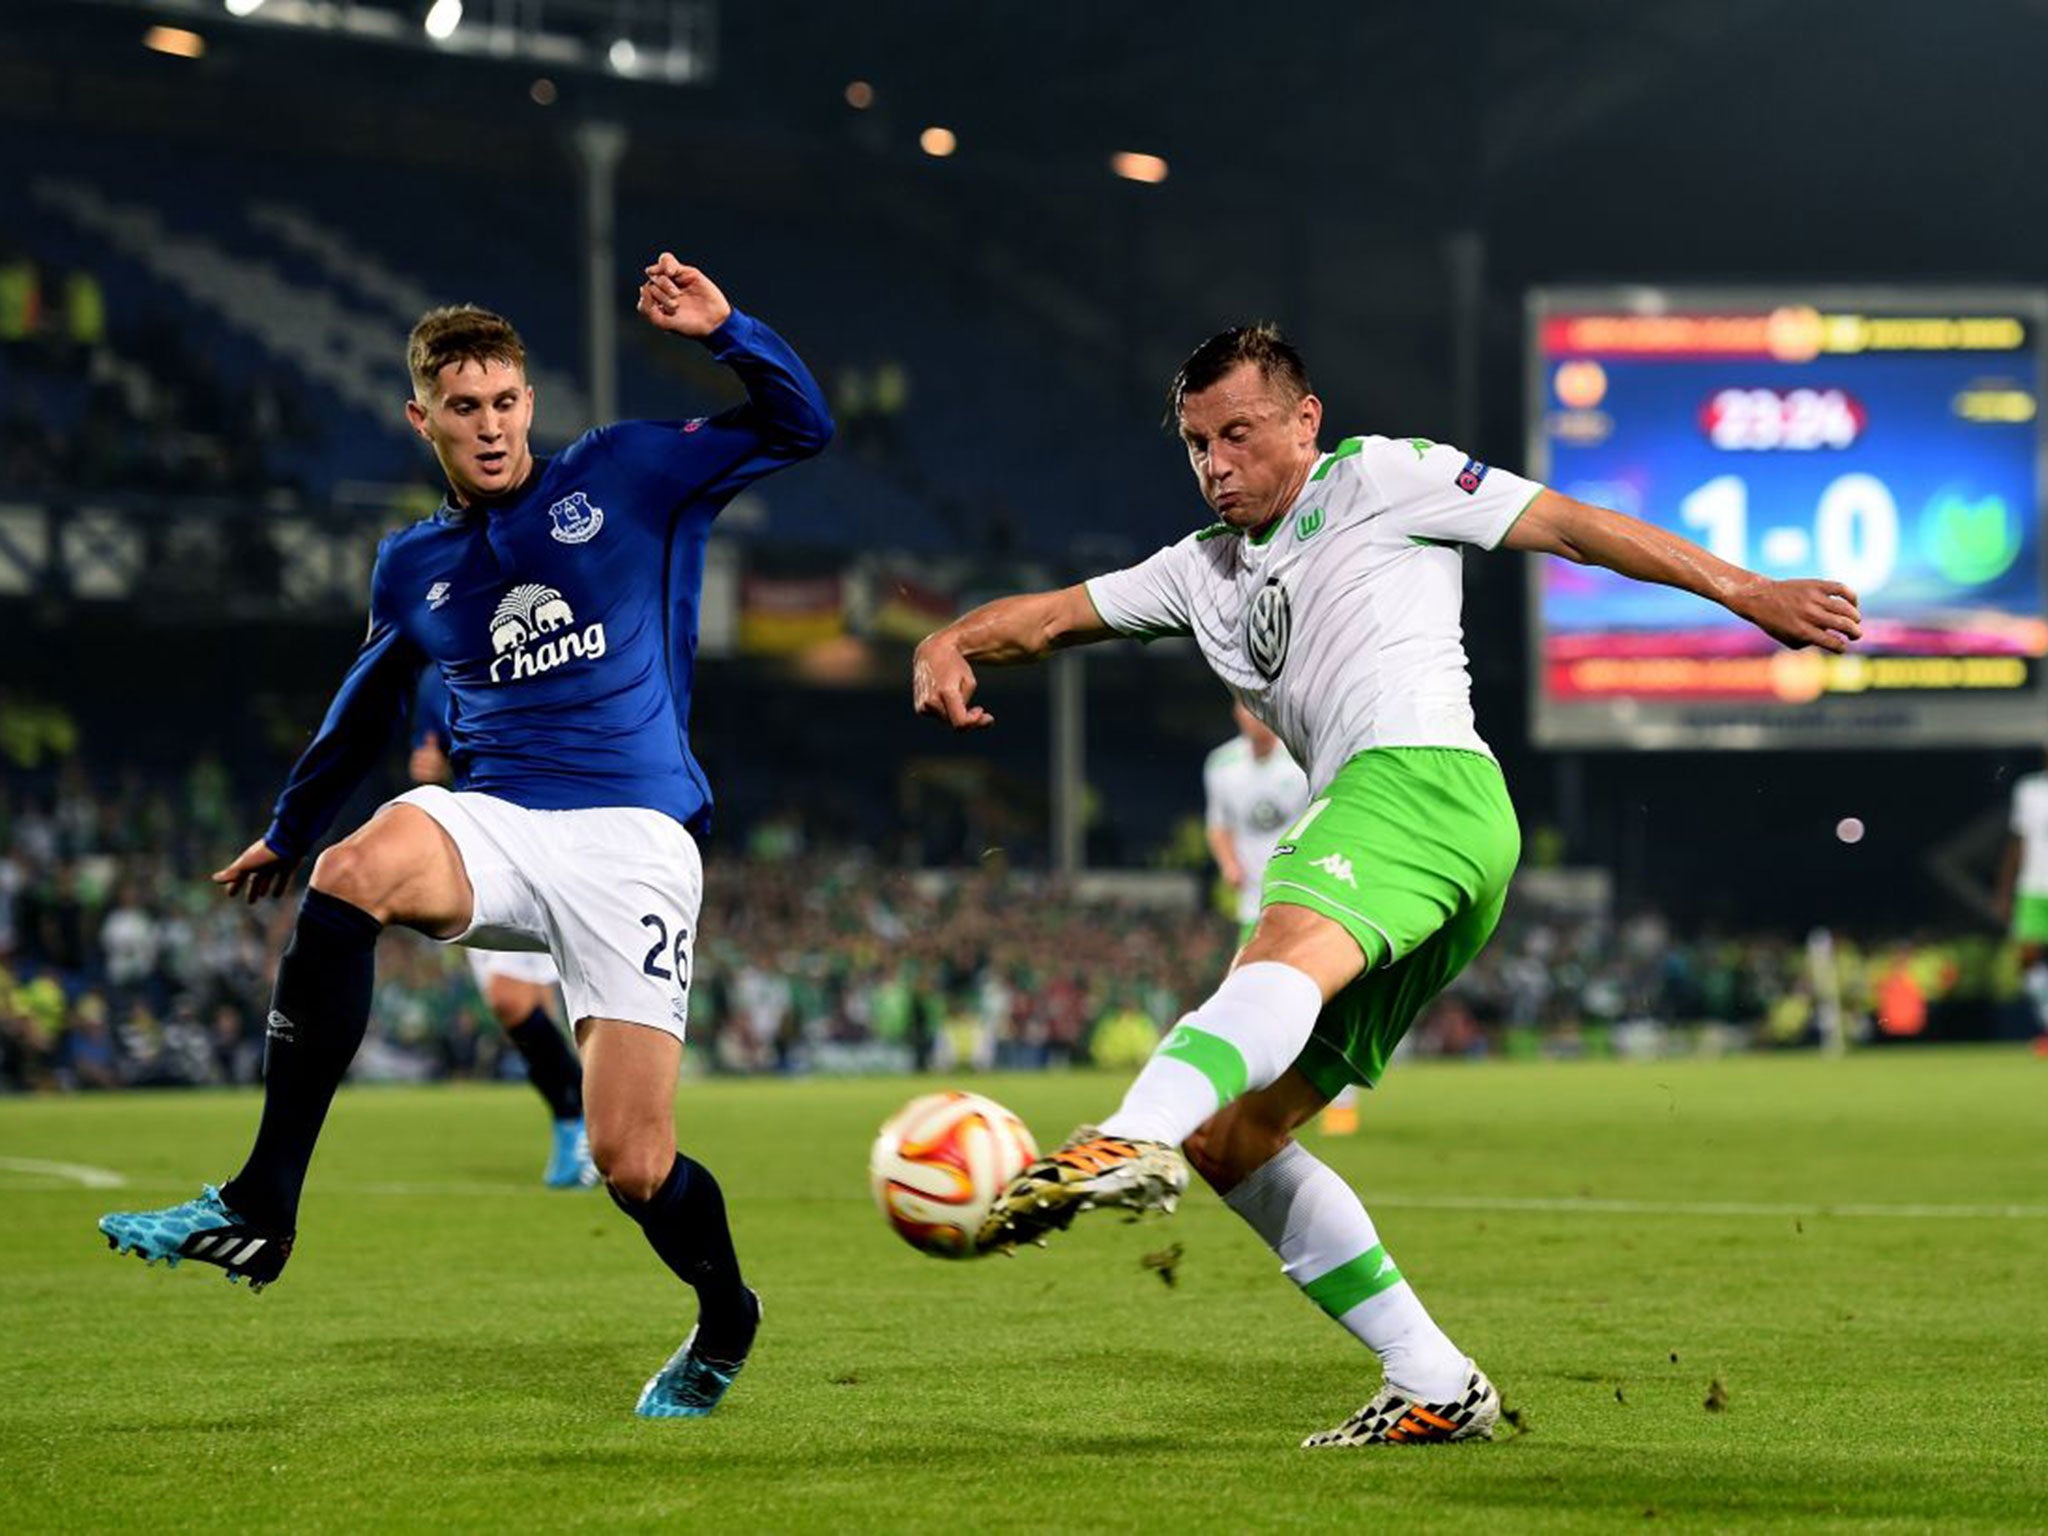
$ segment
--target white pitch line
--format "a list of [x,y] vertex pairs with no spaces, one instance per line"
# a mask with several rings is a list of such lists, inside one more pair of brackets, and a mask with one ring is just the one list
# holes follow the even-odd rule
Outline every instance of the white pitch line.
[[1458,1211],[1690,1216],[1703,1217],[1840,1217],[1908,1220],[1929,1219],[2048,1219],[2048,1205],[2011,1204],[1987,1205],[1836,1203],[1777,1203],[1726,1201],[1661,1201],[1575,1197],[1392,1196],[1375,1193],[1370,1202],[1379,1207]]
[[124,1186],[127,1182],[123,1175],[113,1170],[86,1165],[64,1162],[0,1156],[0,1172],[10,1172],[65,1180],[89,1188],[115,1188]]

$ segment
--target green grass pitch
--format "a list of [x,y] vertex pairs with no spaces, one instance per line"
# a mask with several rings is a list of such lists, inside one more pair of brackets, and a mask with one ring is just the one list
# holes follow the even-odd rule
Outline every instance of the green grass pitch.
[[[630,1416],[637,1389],[689,1327],[688,1300],[600,1193],[543,1191],[544,1112],[522,1088],[345,1090],[315,1165],[297,1253],[281,1283],[255,1298],[199,1265],[170,1272],[108,1253],[92,1224],[103,1210],[169,1202],[232,1170],[255,1122],[254,1096],[209,1094],[0,1102],[0,1453],[8,1530],[666,1529],[742,1532],[1569,1530],[1582,1528],[2019,1529],[2048,1517],[2048,1065],[2015,1049],[1623,1065],[1402,1064],[1368,1101],[1358,1137],[1309,1141],[1362,1190],[1390,1249],[1447,1329],[1493,1374],[1526,1432],[1492,1445],[1306,1454],[1299,1437],[1341,1419],[1376,1388],[1375,1363],[1280,1279],[1276,1261],[1205,1191],[1168,1224],[1089,1218],[1048,1251],[962,1264],[920,1257],[886,1232],[865,1190],[865,1147],[881,1118],[921,1085],[895,1081],[727,1081],[687,1084],[678,1109],[684,1144],[719,1171],[767,1318],[759,1351],[724,1408],[709,1421],[643,1423]],[[1083,1074],[977,1080],[1051,1140],[1113,1105],[1120,1081]],[[42,1163],[115,1171],[126,1185],[92,1189]],[[1141,1261],[1174,1241],[1185,1248],[1174,1286]]]

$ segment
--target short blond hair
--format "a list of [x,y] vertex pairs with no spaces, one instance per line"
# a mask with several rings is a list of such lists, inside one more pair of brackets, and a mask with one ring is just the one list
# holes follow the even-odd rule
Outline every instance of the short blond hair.
[[436,391],[441,371],[451,364],[503,362],[523,371],[527,360],[524,344],[514,327],[504,317],[475,305],[457,305],[434,308],[422,315],[409,336],[407,360],[416,398],[423,401]]

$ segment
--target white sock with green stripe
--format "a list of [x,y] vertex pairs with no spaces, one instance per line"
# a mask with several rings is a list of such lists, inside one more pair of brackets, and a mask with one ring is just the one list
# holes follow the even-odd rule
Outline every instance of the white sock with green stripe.
[[1456,1401],[1466,1386],[1473,1364],[1439,1328],[1379,1242],[1376,1231],[1358,1196],[1336,1173],[1297,1142],[1291,1142],[1224,1197],[1227,1203],[1280,1255],[1284,1272],[1315,1303],[1380,1357],[1387,1381],[1426,1404]]
[[1265,961],[1242,966],[1228,975],[1213,996],[1169,1033],[1129,1088],[1118,1110],[1100,1125],[1105,1135],[1179,1145],[1219,1109],[1246,1092],[1269,1085],[1295,1061],[1307,1041],[1322,1007],[1321,987],[1303,971],[1284,963]]

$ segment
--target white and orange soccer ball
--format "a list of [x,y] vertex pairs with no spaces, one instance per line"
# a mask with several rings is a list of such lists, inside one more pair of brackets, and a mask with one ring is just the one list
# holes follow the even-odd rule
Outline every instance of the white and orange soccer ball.
[[869,1169],[872,1189],[886,1221],[910,1245],[937,1257],[960,1259],[976,1256],[975,1238],[996,1197],[1038,1154],[1032,1134],[1016,1115],[984,1095],[950,1089],[914,1098],[883,1125],[871,1149]]

